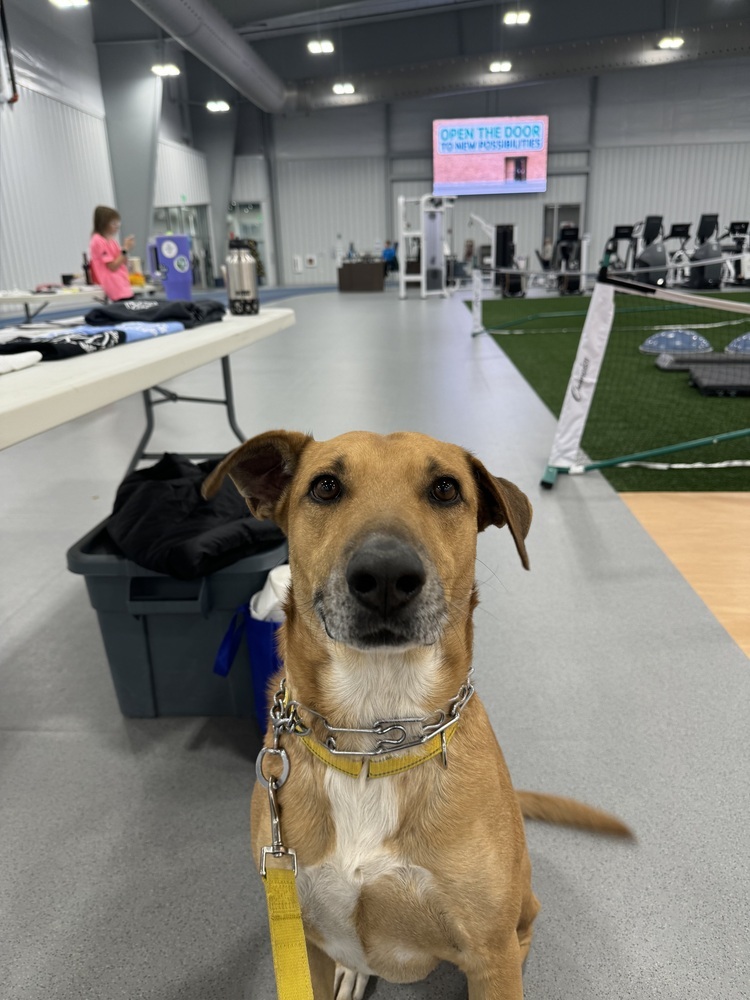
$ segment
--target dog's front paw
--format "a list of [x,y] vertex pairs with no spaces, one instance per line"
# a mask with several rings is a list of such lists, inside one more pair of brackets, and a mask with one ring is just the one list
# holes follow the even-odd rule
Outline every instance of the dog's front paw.
[[335,971],[334,990],[334,1000],[363,1000],[369,977],[340,965],[337,963]]

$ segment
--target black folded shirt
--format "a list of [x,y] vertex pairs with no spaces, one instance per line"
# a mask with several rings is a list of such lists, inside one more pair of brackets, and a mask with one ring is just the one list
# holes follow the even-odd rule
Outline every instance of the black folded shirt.
[[0,354],[15,354],[38,350],[42,355],[42,361],[59,360],[111,348],[125,342],[126,335],[118,331],[107,330],[97,334],[89,335],[73,332],[61,333],[55,337],[44,339],[20,336],[14,339],[0,344]]
[[187,329],[221,320],[226,312],[225,307],[219,302],[213,300],[189,301],[184,300],[160,301],[141,299],[128,299],[93,308],[85,316],[86,323],[95,326],[107,326],[127,321],[158,322],[172,320],[182,322]]

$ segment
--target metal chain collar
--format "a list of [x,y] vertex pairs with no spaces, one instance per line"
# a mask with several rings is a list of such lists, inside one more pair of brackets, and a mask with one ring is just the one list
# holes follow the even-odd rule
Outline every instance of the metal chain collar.
[[[445,710],[439,709],[427,716],[376,721],[371,728],[353,728],[335,727],[321,714],[297,701],[288,698],[286,678],[282,679],[271,706],[270,715],[274,730],[273,747],[278,750],[279,736],[284,732],[317,739],[310,726],[305,725],[300,712],[307,714],[320,721],[328,734],[323,745],[331,754],[358,758],[378,756],[420,746],[457,723],[463,710],[475,691],[471,681],[474,670],[472,666],[466,680]],[[373,750],[367,751],[360,750],[352,751],[338,749],[337,740],[340,735],[366,735],[380,737]],[[417,735],[409,740],[409,729],[417,731]]]

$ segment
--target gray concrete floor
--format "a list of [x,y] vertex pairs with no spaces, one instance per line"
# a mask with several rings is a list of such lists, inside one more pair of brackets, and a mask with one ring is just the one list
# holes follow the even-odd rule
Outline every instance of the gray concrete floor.
[[[576,796],[616,812],[632,825],[639,840],[631,845],[531,823],[528,831],[536,891],[544,905],[525,973],[526,998],[542,1000],[734,1000],[750,996],[750,896],[749,843],[750,674],[747,659],[601,478],[563,479],[551,493],[537,487],[553,434],[552,417],[488,336],[470,339],[470,313],[457,301],[398,299],[392,287],[382,295],[321,294],[293,299],[297,325],[233,357],[240,423],[248,435],[276,426],[311,431],[320,439],[351,429],[415,429],[462,444],[528,492],[537,510],[528,543],[532,572],[522,571],[506,531],[480,535],[477,571],[483,600],[477,615],[476,677],[517,786]],[[0,712],[0,997],[10,1000],[264,1000],[275,996],[262,891],[248,846],[248,807],[258,735],[250,724],[218,719],[126,720],[119,715],[97,626],[82,579],[65,571],[65,550],[106,515],[142,427],[141,399],[135,396],[16,446],[0,455],[2,548]],[[160,406],[156,449],[228,450],[234,443],[217,407]],[[443,966],[424,983],[412,986],[376,985],[377,1000],[463,999],[466,986],[456,971]],[[218,364],[174,380],[188,395],[219,391]],[[12,393],[12,375],[0,387]]]

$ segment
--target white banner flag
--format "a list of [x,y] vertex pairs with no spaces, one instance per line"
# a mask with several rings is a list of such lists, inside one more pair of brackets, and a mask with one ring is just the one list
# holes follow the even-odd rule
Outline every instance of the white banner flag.
[[615,287],[597,282],[591,297],[572,373],[558,422],[549,460],[549,467],[567,469],[580,462],[580,444],[608,340],[613,320]]

